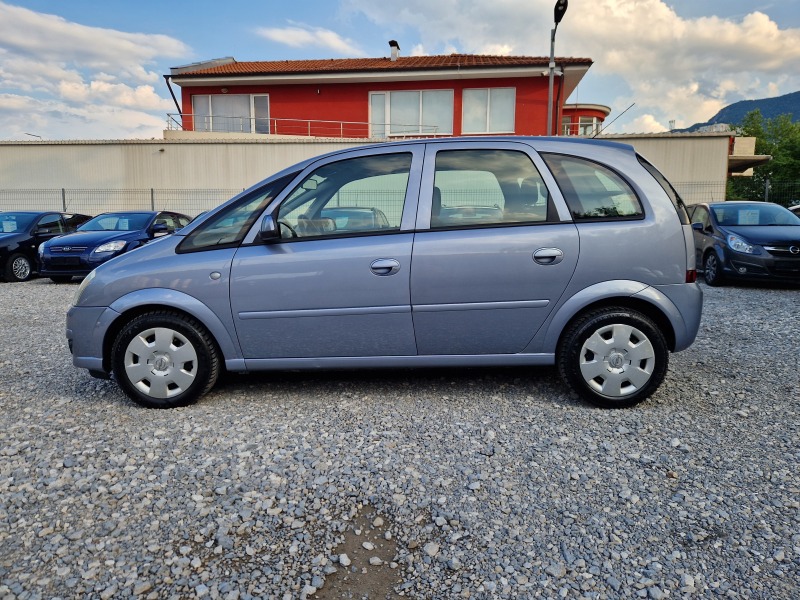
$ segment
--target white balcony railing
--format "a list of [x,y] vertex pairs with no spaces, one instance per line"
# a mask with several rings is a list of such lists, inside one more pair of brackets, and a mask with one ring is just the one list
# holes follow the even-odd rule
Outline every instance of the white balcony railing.
[[420,125],[410,125],[379,123],[301,119],[231,117],[169,113],[167,117],[167,130],[224,133],[251,133],[280,136],[318,137],[331,138],[393,138],[448,135],[452,134],[438,134],[438,126]]

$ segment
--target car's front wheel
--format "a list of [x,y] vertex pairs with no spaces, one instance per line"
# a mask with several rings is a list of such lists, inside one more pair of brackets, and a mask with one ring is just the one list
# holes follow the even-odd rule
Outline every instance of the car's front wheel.
[[704,273],[704,278],[707,285],[714,287],[722,285],[724,283],[721,265],[715,253],[711,250],[706,256],[703,263]]
[[10,256],[7,262],[5,272],[5,279],[9,282],[20,282],[28,280],[32,274],[32,267],[31,262],[24,254],[15,253]]
[[557,361],[559,372],[568,385],[581,397],[594,405],[605,408],[621,408],[633,406],[647,398],[659,387],[665,376],[668,364],[668,348],[663,335],[655,323],[648,317],[640,312],[622,307],[608,307],[589,312],[575,320],[565,331],[558,348]]
[[152,408],[169,408],[188,405],[210,390],[217,380],[220,369],[219,353],[212,337],[199,322],[194,319],[172,311],[155,311],[140,315],[125,325],[116,337],[112,347],[112,367],[115,378],[125,393],[138,404]]

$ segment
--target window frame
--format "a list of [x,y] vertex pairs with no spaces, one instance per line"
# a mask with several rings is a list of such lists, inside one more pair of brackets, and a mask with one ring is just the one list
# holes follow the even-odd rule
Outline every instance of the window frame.
[[[372,137],[391,138],[402,138],[410,135],[443,136],[454,136],[455,104],[455,90],[451,88],[437,88],[435,89],[421,89],[373,90],[368,92],[368,98],[370,133]],[[410,92],[417,93],[419,97],[418,103],[419,117],[416,131],[410,131],[392,133],[391,95],[398,92]],[[444,92],[449,93],[450,99],[449,109],[450,113],[449,131],[438,130],[434,132],[422,131],[423,125],[423,95],[427,92]],[[373,106],[373,97],[384,96],[384,123],[374,123]],[[383,134],[375,137],[376,126],[382,126]]]
[[[246,118],[250,126],[249,130],[245,133],[250,133],[269,134],[271,131],[271,104],[268,93],[257,93],[253,94],[196,94],[192,95],[192,111],[193,131],[221,133],[237,133],[241,130],[229,129],[214,130],[214,117],[212,97],[216,96],[223,97],[227,97],[240,96],[248,98],[249,111],[249,115],[245,116],[227,115],[220,115],[217,117],[221,119],[230,118]],[[195,102],[201,98],[206,99],[207,107],[207,114],[200,115],[200,117],[207,120],[207,126],[199,130],[197,121],[198,115]],[[265,97],[267,100],[267,117],[256,117],[255,106],[256,97]],[[262,132],[256,131],[257,121],[263,121],[265,119],[267,123],[267,132]]]
[[[514,134],[516,130],[516,105],[517,89],[514,85],[504,87],[472,88],[464,88],[462,91],[462,129],[461,133],[465,135],[491,135]],[[496,90],[510,90],[513,92],[512,105],[512,127],[509,131],[500,129],[496,130],[490,128],[491,122],[492,92]],[[468,130],[464,128],[465,118],[465,108],[464,93],[468,91],[485,91],[487,92],[485,111],[485,130],[475,131]]]

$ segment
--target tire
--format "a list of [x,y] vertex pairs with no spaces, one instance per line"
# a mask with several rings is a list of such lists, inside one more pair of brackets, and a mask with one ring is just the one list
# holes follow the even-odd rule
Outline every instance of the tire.
[[114,377],[126,395],[138,404],[150,408],[169,408],[190,405],[213,387],[219,375],[220,367],[219,351],[212,337],[199,322],[192,318],[170,311],[155,311],[138,316],[125,325],[116,337],[113,344],[111,358]]
[[642,313],[622,307],[608,307],[587,313],[574,321],[565,331],[559,344],[557,355],[557,366],[564,381],[583,399],[596,406],[604,408],[624,408],[636,405],[651,395],[661,384],[667,372],[669,354],[664,336],[653,321]]
[[58,284],[62,284],[71,282],[72,278],[72,276],[53,276],[49,277],[52,282]]
[[6,282],[22,282],[30,279],[33,271],[31,262],[24,254],[16,253],[10,256],[6,264],[5,275]]
[[715,252],[711,251],[705,257],[703,262],[704,278],[707,285],[714,287],[723,285],[724,281],[721,264],[720,263]]

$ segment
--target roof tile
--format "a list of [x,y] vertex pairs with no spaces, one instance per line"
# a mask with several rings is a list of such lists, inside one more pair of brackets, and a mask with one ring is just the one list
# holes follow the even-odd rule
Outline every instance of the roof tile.
[[[342,72],[397,71],[430,70],[459,68],[468,69],[499,67],[548,67],[549,57],[506,56],[459,54],[443,55],[399,57],[394,61],[387,57],[379,58],[358,58],[235,62],[181,73],[180,77],[239,75],[309,74],[314,73]],[[560,58],[555,59],[557,63],[562,65],[579,64],[593,64],[590,58]]]

